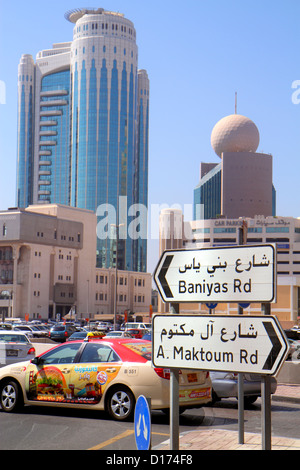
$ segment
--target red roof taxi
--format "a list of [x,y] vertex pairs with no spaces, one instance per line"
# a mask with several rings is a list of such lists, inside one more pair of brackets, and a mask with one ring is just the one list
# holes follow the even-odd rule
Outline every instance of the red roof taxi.
[[[3,411],[12,412],[20,408],[23,404],[30,405],[72,407],[100,410],[106,410],[113,419],[123,420],[132,418],[136,400],[141,394],[151,398],[151,409],[168,409],[170,405],[169,393],[169,370],[153,367],[151,361],[151,354],[152,346],[150,342],[131,338],[100,338],[93,336],[84,341],[68,342],[57,346],[32,360],[5,367],[0,370],[0,404]],[[181,411],[187,408],[199,407],[211,401],[211,381],[208,373],[203,371],[192,371],[182,370],[180,377],[180,403]]]

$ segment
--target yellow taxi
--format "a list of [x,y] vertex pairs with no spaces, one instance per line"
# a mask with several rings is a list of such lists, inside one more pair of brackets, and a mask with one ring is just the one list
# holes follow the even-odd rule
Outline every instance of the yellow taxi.
[[[132,418],[136,399],[141,395],[151,398],[151,409],[168,410],[170,405],[170,372],[166,369],[153,367],[151,360],[151,354],[152,346],[151,342],[132,338],[101,338],[92,336],[83,341],[68,342],[53,348],[30,361],[14,364],[0,369],[0,404],[3,411],[8,412],[19,410],[24,404],[29,405],[72,407],[89,409],[106,410],[112,418],[120,421]],[[180,374],[180,411],[190,408],[200,407],[211,401],[211,382],[208,371],[182,370]]]

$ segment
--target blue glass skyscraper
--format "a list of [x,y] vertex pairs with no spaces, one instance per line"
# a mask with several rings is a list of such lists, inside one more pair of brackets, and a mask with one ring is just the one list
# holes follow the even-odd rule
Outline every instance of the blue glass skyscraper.
[[[97,265],[102,268],[115,266],[117,256],[119,269],[146,271],[147,241],[145,237],[133,239],[124,232],[133,217],[130,210],[136,203],[147,207],[148,187],[149,82],[146,70],[138,70],[138,51],[136,43],[136,33],[133,23],[119,13],[109,12],[100,8],[72,10],[64,16],[74,25],[72,42],[55,44],[52,49],[39,52],[35,65],[31,56],[22,56],[19,69],[19,103],[17,205],[24,208],[31,203],[58,203],[91,210],[97,213],[101,221],[113,207],[116,214],[115,220],[107,218],[106,237],[98,237],[97,248]],[[28,85],[27,74],[28,62],[31,68],[31,89]],[[118,231],[118,237],[112,236],[113,231]],[[126,217],[126,227],[120,223]]]

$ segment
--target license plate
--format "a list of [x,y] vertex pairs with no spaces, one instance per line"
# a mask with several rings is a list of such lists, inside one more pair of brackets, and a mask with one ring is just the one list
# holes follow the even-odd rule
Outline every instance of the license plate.
[[188,380],[189,383],[193,383],[197,382],[197,374],[195,373],[189,373],[191,374],[187,374]]
[[7,350],[6,353],[7,357],[13,357],[11,356],[16,357],[18,356],[18,351],[16,350]]

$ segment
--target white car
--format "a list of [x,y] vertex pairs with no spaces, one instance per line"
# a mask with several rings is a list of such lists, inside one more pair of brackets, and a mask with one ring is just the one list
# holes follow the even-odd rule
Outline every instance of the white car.
[[35,349],[25,334],[19,331],[11,330],[0,330],[0,367],[1,367],[19,362],[33,359],[35,356]]
[[129,322],[124,324],[124,328],[125,330],[132,329],[151,329],[152,326],[151,323],[135,322]]
[[107,322],[99,322],[97,325],[97,330],[100,331],[109,331],[111,329],[112,325],[111,323]]
[[132,336],[129,332],[125,331],[118,330],[116,331],[110,331],[107,333],[105,335],[106,338],[113,338],[111,337],[118,338],[132,338]]
[[48,334],[46,335],[40,330],[36,327],[35,326],[23,325],[17,325],[12,328],[16,331],[21,331],[27,335],[29,337],[39,338],[41,337],[48,336]]

